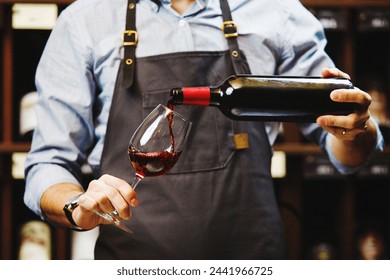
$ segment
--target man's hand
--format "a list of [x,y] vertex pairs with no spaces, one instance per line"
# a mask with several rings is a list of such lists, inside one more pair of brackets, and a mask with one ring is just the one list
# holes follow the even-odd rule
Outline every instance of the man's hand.
[[90,229],[100,224],[108,222],[94,213],[94,211],[97,211],[105,213],[110,213],[115,210],[122,219],[130,219],[131,215],[130,206],[134,207],[138,205],[138,200],[135,192],[127,182],[123,180],[110,175],[103,175],[97,180],[91,181],[86,192],[79,197],[79,207],[76,208],[73,213],[73,218],[77,225],[85,229]]
[[[340,140],[347,141],[353,141],[356,137],[358,135],[368,130],[370,124],[369,119],[370,119],[369,106],[372,100],[369,94],[355,87],[354,89],[342,89],[333,91],[330,96],[333,101],[338,102],[352,102],[357,104],[356,111],[346,116],[337,116],[329,115],[317,117],[317,123],[324,129],[331,133]],[[325,69],[321,72],[323,77],[340,77],[350,79],[349,75],[335,68]]]
[[[371,96],[367,93],[356,87],[352,89],[342,89],[331,91],[330,98],[336,102],[352,102],[357,104],[355,111],[346,116],[342,116],[326,115],[318,117],[316,121],[322,128],[332,134],[331,143],[332,151],[336,158],[343,164],[353,166],[357,166],[364,163],[375,145],[377,132],[375,124],[370,119],[369,107],[371,103]],[[335,68],[327,68],[322,71],[322,77],[340,77],[350,79],[349,75]]]

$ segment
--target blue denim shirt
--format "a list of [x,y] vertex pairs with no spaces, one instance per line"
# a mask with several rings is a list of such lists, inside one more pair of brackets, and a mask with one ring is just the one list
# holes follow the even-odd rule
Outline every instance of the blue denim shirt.
[[[122,36],[125,26],[127,0],[78,0],[62,12],[48,41],[37,70],[36,83],[39,98],[36,108],[38,124],[35,130],[31,150],[28,155],[26,163],[26,182],[25,203],[40,216],[40,196],[48,187],[61,182],[70,182],[81,186],[77,178],[81,163],[87,161],[94,170],[98,168],[103,147],[107,121],[118,68],[123,55]],[[235,0],[229,2],[233,18],[238,25],[238,43],[246,56],[253,74],[266,75],[306,75],[319,76],[322,68],[335,66],[324,50],[326,41],[321,24],[301,4],[298,0]],[[185,14],[181,15],[171,8],[169,0],[163,0],[160,7],[150,0],[138,0],[136,17],[139,40],[136,51],[136,57],[142,57],[176,52],[199,51],[219,51],[228,49],[227,42],[221,30],[222,22],[219,0],[197,0]],[[326,133],[314,124],[303,126],[302,132],[310,138],[315,139],[323,149],[328,150]],[[267,123],[266,128],[271,145],[275,142],[279,129],[279,123]],[[340,165],[334,157],[330,155],[332,161],[341,172],[350,172],[354,170]],[[383,146],[383,140],[378,133],[377,150]]]

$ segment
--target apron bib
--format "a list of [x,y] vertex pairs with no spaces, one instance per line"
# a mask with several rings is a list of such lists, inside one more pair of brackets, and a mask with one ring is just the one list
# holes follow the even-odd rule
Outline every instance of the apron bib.
[[[176,106],[175,110],[193,122],[191,134],[179,160],[168,174],[158,177],[145,177],[136,189],[140,203],[138,207],[132,209],[133,216],[127,225],[135,232],[130,235],[111,225],[102,225],[95,249],[95,259],[277,259],[284,258],[284,247],[280,217],[275,198],[270,168],[272,152],[263,123],[259,122],[239,122],[230,120],[223,116],[216,107]],[[145,117],[159,104],[166,105],[172,87],[189,86],[216,85],[229,76],[237,73],[251,73],[245,58],[241,53],[237,60],[231,57],[232,48],[238,47],[236,41],[229,44],[229,52],[187,52],[137,58],[130,88],[122,87],[126,76],[126,66],[123,62],[119,69],[108,122],[99,175],[106,173],[129,181],[135,176],[127,154],[128,143],[132,134]],[[234,135],[248,134],[249,149],[237,149],[234,140]],[[226,11],[227,2],[221,0],[224,16],[230,16],[230,10]]]

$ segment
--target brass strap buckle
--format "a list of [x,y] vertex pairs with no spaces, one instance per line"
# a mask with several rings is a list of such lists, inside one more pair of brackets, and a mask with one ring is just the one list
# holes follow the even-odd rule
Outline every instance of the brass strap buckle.
[[123,33],[123,46],[133,46],[137,45],[138,41],[138,35],[137,31],[131,30],[125,30]]
[[223,23],[222,30],[224,33],[225,38],[237,37],[238,36],[237,25],[234,21],[226,21],[224,22]]

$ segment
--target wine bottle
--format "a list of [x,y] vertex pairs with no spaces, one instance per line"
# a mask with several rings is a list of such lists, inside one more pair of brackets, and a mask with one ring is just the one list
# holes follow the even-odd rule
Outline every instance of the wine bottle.
[[18,255],[18,260],[51,260],[51,232],[50,228],[48,224],[42,221],[38,220],[33,220],[27,222],[22,225],[20,232],[20,245]]
[[183,87],[171,89],[169,104],[173,105],[183,105],[214,106],[218,107],[223,114],[229,118],[239,120],[253,120],[270,121],[293,122],[315,122],[316,118],[321,115],[347,115],[354,111],[356,104],[345,102],[335,102],[331,100],[330,93],[336,89],[349,89],[353,88],[353,84],[349,79],[341,78],[332,78],[293,76],[267,76],[245,75],[235,75],[229,77],[217,87]]

